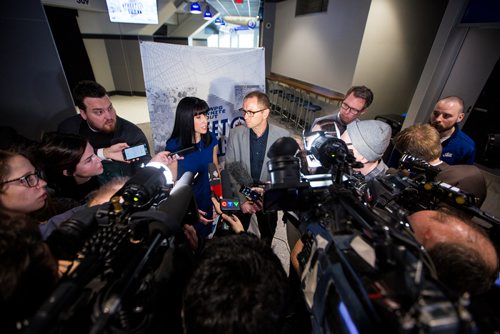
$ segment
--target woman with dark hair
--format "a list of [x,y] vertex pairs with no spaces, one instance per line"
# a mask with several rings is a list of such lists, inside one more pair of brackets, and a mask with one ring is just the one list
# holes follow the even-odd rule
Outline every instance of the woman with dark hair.
[[184,172],[189,171],[199,175],[194,180],[193,191],[197,205],[200,211],[200,223],[195,227],[200,234],[205,237],[211,233],[213,227],[211,223],[213,214],[213,206],[208,175],[208,165],[213,162],[218,168],[217,151],[217,139],[214,133],[209,132],[208,125],[208,114],[209,106],[205,101],[195,97],[185,97],[179,103],[176,110],[176,115],[174,128],[171,136],[166,145],[166,151],[174,152],[194,145],[197,150],[192,153],[187,154],[184,159],[177,162],[177,172],[173,179],[178,179]]
[[100,159],[94,154],[94,150],[88,141],[79,135],[56,133],[49,133],[44,136],[38,153],[39,157],[38,159],[43,171],[49,186],[54,192],[53,197],[59,197],[70,198],[82,203],[88,194],[99,187],[97,176],[103,173],[103,166]]
[[13,216],[21,214],[31,214],[45,208],[47,204],[47,192],[45,188],[47,184],[40,176],[40,174],[26,157],[20,154],[0,150],[0,210],[9,216]]

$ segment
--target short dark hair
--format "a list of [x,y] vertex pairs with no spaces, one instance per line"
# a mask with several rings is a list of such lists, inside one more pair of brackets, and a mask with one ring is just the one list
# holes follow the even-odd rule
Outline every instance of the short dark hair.
[[86,107],[83,100],[87,97],[100,98],[107,95],[106,89],[101,85],[97,82],[88,80],[84,80],[79,82],[75,87],[73,91],[75,105],[80,109],[86,111]]
[[[194,116],[202,114],[207,114],[209,109],[207,102],[196,97],[192,97],[188,96],[181,99],[176,108],[175,122],[171,137],[172,138],[177,138],[182,148],[192,146],[195,137],[194,126]],[[201,135],[205,145],[209,145],[211,142],[211,136],[208,130],[205,135]]]
[[258,103],[260,106],[261,104],[263,108],[270,108],[270,101],[268,96],[264,93],[260,91],[253,91],[249,93],[244,97],[244,100],[251,98],[257,98]]
[[279,260],[270,247],[256,237],[245,233],[244,234],[225,236],[213,240],[204,251],[198,268],[196,269],[187,286],[184,297],[184,323],[185,333],[279,333],[283,323],[286,303],[287,278]]
[[365,109],[369,107],[373,101],[374,96],[372,90],[365,86],[353,86],[346,92],[345,97],[352,93],[355,97],[364,99],[365,103],[363,109]]
[[431,248],[428,252],[434,263],[439,280],[444,283],[446,287],[460,294],[467,292],[473,295],[479,294],[488,290],[493,284],[498,275],[498,271],[487,264],[479,252],[472,248],[456,243],[438,243]]
[[65,177],[62,171],[67,170],[69,174],[73,174],[84,153],[87,145],[87,140],[80,135],[51,132],[44,135],[38,153],[37,162],[41,167],[47,182],[51,183],[58,182]]
[[42,239],[37,223],[26,215],[19,215],[10,217],[0,212],[0,321],[10,329],[15,328],[15,323],[32,316],[51,292],[57,281],[57,263]]

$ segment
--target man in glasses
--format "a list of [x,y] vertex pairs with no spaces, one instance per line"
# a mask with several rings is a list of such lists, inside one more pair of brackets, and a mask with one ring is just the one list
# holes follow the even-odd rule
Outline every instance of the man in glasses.
[[[254,91],[247,94],[244,99],[241,111],[245,120],[246,127],[240,126],[231,129],[229,135],[227,144],[225,160],[226,166],[235,162],[240,162],[246,170],[241,172],[251,176],[255,184],[261,184],[270,181],[270,177],[267,168],[268,157],[267,152],[269,148],[278,138],[290,136],[289,131],[269,123],[268,119],[270,112],[270,102],[267,95],[258,91]],[[246,225],[245,218],[247,222],[253,214],[256,214],[258,222],[261,238],[269,245],[271,244],[277,224],[277,215],[273,213],[266,214],[262,213],[262,203],[257,203],[248,199],[239,193],[241,210],[245,216],[242,220],[243,224]],[[237,184],[234,181],[233,186],[234,193],[238,193],[241,186],[253,186],[250,184]]]
[[347,92],[339,110],[334,114],[316,118],[311,126],[312,129],[318,121],[327,120],[331,120],[336,122],[339,128],[341,135],[346,129],[348,124],[359,121],[360,116],[367,112],[367,109],[373,101],[373,93],[367,86],[352,86]]
[[104,172],[99,177],[101,182],[104,183],[116,176],[131,176],[144,163],[152,159],[149,154],[133,161],[125,161],[122,152],[124,148],[135,146],[143,144],[148,145],[146,137],[142,130],[134,124],[116,115],[116,111],[104,87],[93,81],[80,81],[74,89],[74,97],[76,106],[79,108],[80,114],[70,117],[59,124],[58,131],[64,133],[78,134],[87,139],[94,149],[96,154],[103,161]]

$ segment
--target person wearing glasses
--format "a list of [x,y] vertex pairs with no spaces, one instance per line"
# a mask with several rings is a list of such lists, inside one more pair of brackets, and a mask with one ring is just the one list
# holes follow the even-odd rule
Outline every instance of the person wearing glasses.
[[185,97],[177,104],[174,128],[171,136],[166,143],[166,151],[174,152],[183,149],[195,146],[195,151],[185,155],[184,159],[173,163],[173,174],[174,179],[178,179],[187,171],[192,172],[196,175],[193,186],[193,192],[200,215],[200,222],[194,226],[198,233],[203,237],[209,236],[213,229],[213,204],[211,198],[211,192],[208,174],[208,166],[212,163],[218,168],[218,161],[217,157],[218,149],[218,141],[216,135],[209,131],[208,120],[207,114],[209,109],[207,102],[196,97]]
[[373,101],[373,93],[367,86],[352,86],[347,92],[339,110],[335,114],[316,118],[311,125],[311,129],[315,126],[317,122],[324,120],[331,120],[336,122],[339,128],[341,135],[346,129],[348,124],[359,121],[359,117],[366,113],[368,108]]
[[99,157],[94,153],[94,149],[90,143],[84,138],[78,135],[57,133],[48,133],[43,138],[38,153],[38,161],[44,173],[44,177],[48,183],[49,188],[53,191],[52,195],[56,198],[68,198],[77,202],[77,204],[83,204],[88,194],[97,189],[100,185],[97,176],[103,174],[103,166]]
[[[270,107],[269,99],[267,95],[259,91],[254,91],[247,94],[243,100],[243,105],[240,110],[244,117],[246,127],[240,126],[234,128],[230,130],[226,149],[225,161],[226,165],[238,161],[242,163],[253,180],[255,184],[261,184],[270,181],[267,165],[268,160],[267,152],[270,147],[278,138],[291,136],[289,131],[269,123]],[[262,203],[256,203],[249,200],[238,191],[242,185],[238,184],[233,180],[233,193],[239,194],[241,211],[245,215],[242,220],[244,226],[248,226],[247,221],[249,222],[253,214],[256,214],[257,221],[262,239],[270,246],[275,232],[277,222],[277,217],[276,213],[262,213]]]
[[15,216],[21,214],[31,214],[46,207],[47,199],[46,182],[40,176],[40,174],[26,157],[20,154],[6,151],[0,151],[0,210],[10,216]]

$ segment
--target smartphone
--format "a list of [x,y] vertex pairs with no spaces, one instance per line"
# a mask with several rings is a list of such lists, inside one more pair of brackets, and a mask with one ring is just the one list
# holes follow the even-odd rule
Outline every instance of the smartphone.
[[234,212],[235,211],[239,211],[240,209],[240,204],[239,200],[235,199],[221,199],[220,204],[221,211],[224,213],[230,214]]
[[262,200],[262,196],[257,192],[253,190],[250,187],[246,186],[242,186],[240,189],[240,193],[241,193],[248,199],[255,202],[255,201]]
[[176,155],[176,154],[180,156],[184,156],[195,151],[196,151],[196,146],[193,145],[193,146],[176,151],[170,153],[169,156],[171,156]]
[[143,144],[139,145],[123,149],[122,152],[124,160],[130,160],[142,157],[148,154],[148,149],[146,144]]

